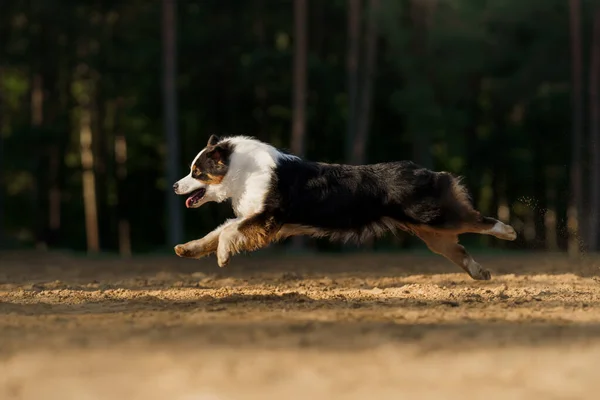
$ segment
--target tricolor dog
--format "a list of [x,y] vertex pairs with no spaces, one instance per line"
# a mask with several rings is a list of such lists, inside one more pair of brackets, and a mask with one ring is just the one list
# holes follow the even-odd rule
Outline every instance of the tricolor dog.
[[232,255],[244,251],[253,251],[267,246],[271,243],[296,235],[327,237],[333,240],[360,242],[365,239],[401,230],[412,233],[424,241],[430,250],[445,257],[465,270],[471,278],[478,280],[490,280],[490,273],[481,267],[458,242],[458,235],[465,233],[488,234],[504,240],[514,240],[517,234],[512,227],[495,219],[481,215],[473,206],[466,189],[458,178],[447,172],[437,172],[421,167],[410,161],[400,161],[358,166],[331,164],[307,161],[279,150],[268,144],[249,137],[238,136],[223,138],[212,135],[205,147],[192,162],[190,173],[172,186],[177,195],[187,195],[186,208],[197,208],[208,202],[221,202],[230,199],[236,217],[227,221],[204,237],[175,247],[176,254],[182,257],[199,258],[215,253],[220,267],[226,266]]

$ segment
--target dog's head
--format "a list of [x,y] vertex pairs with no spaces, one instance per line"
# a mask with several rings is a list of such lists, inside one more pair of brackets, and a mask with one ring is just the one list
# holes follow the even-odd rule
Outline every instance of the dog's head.
[[189,195],[185,203],[187,208],[196,208],[210,201],[223,201],[226,196],[225,189],[222,184],[229,170],[231,154],[233,150],[231,143],[222,140],[214,134],[209,139],[207,145],[196,157],[191,165],[189,174],[174,184],[173,188],[176,194],[181,195]]

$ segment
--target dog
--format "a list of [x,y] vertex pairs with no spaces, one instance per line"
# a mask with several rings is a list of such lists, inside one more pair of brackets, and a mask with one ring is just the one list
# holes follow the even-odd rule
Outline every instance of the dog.
[[483,215],[473,207],[468,191],[459,178],[447,172],[436,172],[409,161],[399,161],[357,166],[306,161],[253,138],[244,136],[220,137],[211,135],[204,149],[198,153],[191,165],[189,174],[173,185],[175,194],[188,196],[185,202],[186,208],[197,208],[209,202],[231,201],[235,217],[227,221],[202,238],[178,245],[174,249],[177,256],[196,259],[216,253],[219,267],[226,266],[233,255],[242,252],[254,251],[286,238],[297,235],[329,238],[333,240],[360,242],[391,232],[406,231],[420,238],[432,252],[443,256],[463,269],[473,280],[490,280],[491,274],[475,261],[458,240],[458,234],[469,233],[491,235],[504,240],[515,240],[517,236],[512,226]]

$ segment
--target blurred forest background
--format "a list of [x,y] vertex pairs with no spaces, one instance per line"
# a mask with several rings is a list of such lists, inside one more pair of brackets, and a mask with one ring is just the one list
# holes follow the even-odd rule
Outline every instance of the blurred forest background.
[[[185,210],[184,199],[173,195],[171,185],[188,171],[190,162],[212,133],[251,135],[314,160],[357,163],[412,159],[425,166],[463,175],[479,210],[514,225],[521,237],[510,244],[485,237],[476,238],[482,245],[571,252],[594,251],[599,247],[600,165],[600,3],[589,0],[129,0],[24,0],[0,1],[0,245],[5,248],[51,248],[128,254],[170,250],[172,245],[202,236],[232,214],[228,204],[209,204],[197,210]],[[376,248],[406,248],[416,243],[403,235],[370,244]],[[340,250],[339,246],[309,239],[304,245],[317,249]]]

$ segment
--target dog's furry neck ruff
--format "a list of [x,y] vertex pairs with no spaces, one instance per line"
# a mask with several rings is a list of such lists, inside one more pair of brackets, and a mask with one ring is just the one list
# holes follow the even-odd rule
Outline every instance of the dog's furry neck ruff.
[[232,207],[236,216],[241,217],[253,215],[263,211],[265,198],[271,187],[274,169],[279,161],[283,159],[300,159],[297,157],[285,154],[268,144],[246,136],[224,137],[218,144],[230,144],[233,149],[230,160],[229,170],[222,183],[221,194],[223,200],[230,198],[232,202]]

